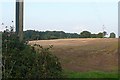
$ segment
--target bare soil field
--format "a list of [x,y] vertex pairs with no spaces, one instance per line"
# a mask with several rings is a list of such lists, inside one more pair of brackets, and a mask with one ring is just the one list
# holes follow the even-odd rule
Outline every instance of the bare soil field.
[[93,71],[105,71],[110,72],[119,70],[118,69],[118,39],[112,39],[107,38],[103,39],[97,38],[90,38],[86,39],[83,38],[79,39],[64,39],[48,40],[43,40],[33,41],[29,41],[30,46],[31,45],[36,44],[40,44],[41,46],[48,47],[49,45],[53,45],[53,48],[51,50],[53,53],[54,54],[59,58],[63,68],[64,69],[75,71]]

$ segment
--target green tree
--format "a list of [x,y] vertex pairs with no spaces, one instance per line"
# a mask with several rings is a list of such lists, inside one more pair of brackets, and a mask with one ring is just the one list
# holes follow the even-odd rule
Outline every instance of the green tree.
[[114,34],[113,32],[111,33],[110,34],[109,38],[116,38],[115,32]]
[[88,31],[84,31],[80,33],[80,37],[83,38],[90,38],[91,37],[91,33]]
[[108,34],[107,33],[105,30],[103,33],[103,37],[104,37]]
[[91,38],[97,38],[97,34],[91,34]]
[[26,30],[28,31],[24,31],[24,39],[27,40],[44,40],[55,39],[68,38],[79,38],[79,35],[76,33],[66,33],[62,31],[46,31],[44,32],[32,30]]
[[103,32],[102,34],[101,32],[97,34],[97,38],[103,38]]

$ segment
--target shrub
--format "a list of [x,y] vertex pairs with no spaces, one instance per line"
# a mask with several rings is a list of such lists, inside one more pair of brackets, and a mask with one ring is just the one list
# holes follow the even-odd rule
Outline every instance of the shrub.
[[109,38],[116,38],[115,32],[114,34],[113,32],[111,33],[110,34]]
[[42,46],[38,45],[31,46],[26,44],[24,40],[24,42],[20,42],[17,36],[14,32],[4,32],[2,36],[3,37],[2,40],[3,40],[2,47],[2,60],[3,58],[2,62],[3,66],[2,65],[3,71],[2,70],[3,75],[2,73],[3,78],[30,78],[28,79],[35,78],[55,78],[62,77],[61,72],[62,72],[62,68],[58,58],[50,52],[50,49],[53,47],[51,46],[47,48],[43,48]]

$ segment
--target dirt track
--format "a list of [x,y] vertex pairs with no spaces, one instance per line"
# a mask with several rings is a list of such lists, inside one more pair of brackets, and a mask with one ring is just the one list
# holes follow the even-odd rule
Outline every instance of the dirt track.
[[54,46],[52,50],[53,53],[60,58],[61,63],[64,69],[66,69],[76,71],[92,71],[90,70],[95,71],[117,71],[118,67],[118,39],[60,39],[56,40],[46,40],[30,41],[29,44],[32,45],[36,43],[37,44],[43,45],[41,46],[47,47],[48,45],[52,45]]

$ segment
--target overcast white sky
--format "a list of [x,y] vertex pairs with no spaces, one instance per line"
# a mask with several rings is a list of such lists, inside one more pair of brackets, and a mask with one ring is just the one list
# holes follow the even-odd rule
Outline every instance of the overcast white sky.
[[[93,33],[103,32],[102,31],[103,24],[106,28],[105,29],[108,33],[113,32],[118,33],[118,0],[25,0],[24,7],[24,30],[28,30],[29,29],[41,31],[52,30],[61,30],[66,32],[79,33],[84,30],[87,30],[92,32]],[[0,17],[2,17],[1,22],[3,22],[7,25],[11,25],[11,21],[14,20],[15,22],[15,0],[2,0],[0,3],[0,7],[2,11],[2,15],[0,12]],[[2,29],[4,28],[0,28],[0,30]]]

